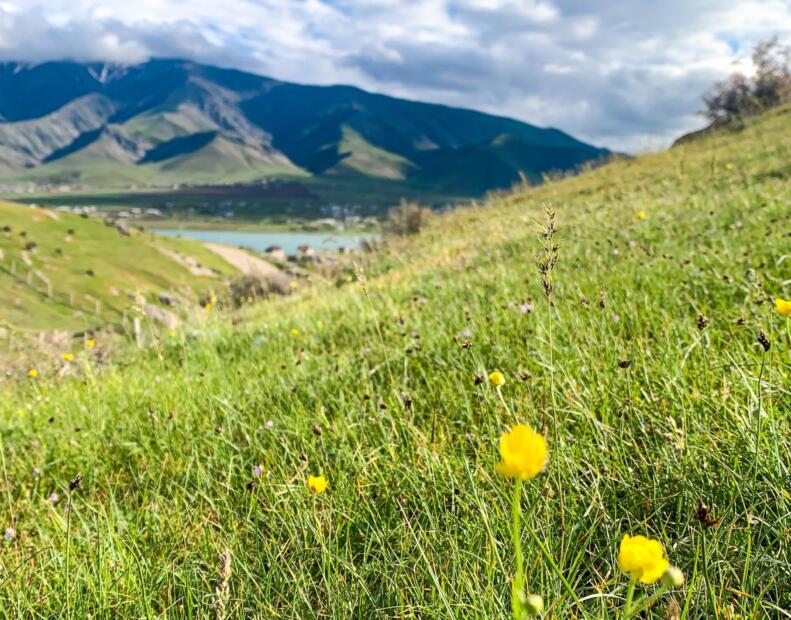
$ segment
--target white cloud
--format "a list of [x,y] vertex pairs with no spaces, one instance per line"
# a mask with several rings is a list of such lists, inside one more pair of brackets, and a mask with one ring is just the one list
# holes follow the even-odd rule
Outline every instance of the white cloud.
[[281,79],[309,83],[348,83],[398,96],[443,102],[513,116],[535,124],[557,126],[581,138],[623,151],[662,146],[680,133],[703,124],[698,112],[701,92],[744,60],[754,42],[775,33],[791,41],[791,4],[786,0],[667,0],[662,3],[614,3],[608,0],[19,0],[0,0],[0,59],[38,61],[63,58],[136,62],[152,56],[182,57],[259,72]]

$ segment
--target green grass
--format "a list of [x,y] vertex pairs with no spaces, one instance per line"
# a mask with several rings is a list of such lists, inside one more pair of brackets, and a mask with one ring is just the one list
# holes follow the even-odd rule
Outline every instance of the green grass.
[[[616,561],[617,543],[625,532],[657,537],[688,580],[673,596],[684,618],[786,618],[791,602],[789,491],[791,344],[788,322],[773,311],[771,295],[791,296],[789,240],[791,229],[791,110],[786,107],[733,132],[489,201],[440,218],[416,239],[400,241],[365,259],[366,286],[318,287],[223,318],[210,318],[195,337],[180,335],[143,352],[130,351],[99,372],[89,351],[74,361],[80,376],[45,376],[8,385],[2,401],[0,524],[17,532],[0,550],[0,613],[5,617],[211,617],[222,606],[230,618],[507,618],[513,562],[510,539],[511,485],[496,476],[497,440],[515,418],[545,431],[551,452],[546,470],[523,489],[523,541],[528,589],[544,596],[549,618],[616,618],[627,587]],[[547,306],[536,265],[545,206],[557,210],[559,255],[552,308]],[[508,379],[500,394],[474,378],[497,367]],[[315,497],[303,487],[309,473],[326,474],[330,489]],[[761,330],[772,343],[767,354],[756,341]],[[708,526],[696,517],[701,502],[708,506]],[[220,552],[229,553],[231,573],[221,569]],[[79,473],[83,484],[70,494],[67,485]],[[665,618],[659,606],[644,617]]]
[[[201,244],[181,239],[163,238],[135,231],[131,237],[122,236],[115,228],[93,219],[0,201],[0,229],[9,228],[9,232],[0,232],[0,324],[24,331],[53,329],[84,330],[120,322],[136,302],[126,293],[140,293],[154,300],[160,292],[168,292],[193,301],[202,294],[222,288],[226,279],[237,273],[232,267]],[[214,277],[193,275],[189,269],[172,258],[172,251],[187,257],[216,272]],[[27,244],[35,244],[34,251],[24,252]]]

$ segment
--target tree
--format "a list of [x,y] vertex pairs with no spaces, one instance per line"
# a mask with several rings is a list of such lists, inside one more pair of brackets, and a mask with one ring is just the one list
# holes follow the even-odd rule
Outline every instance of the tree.
[[740,73],[734,73],[727,80],[717,83],[710,92],[703,97],[706,108],[703,112],[712,123],[725,122],[761,112],[769,108],[791,101],[791,48],[780,45],[777,37],[761,42],[756,46],[752,55],[752,62],[755,69],[754,77],[748,77]]

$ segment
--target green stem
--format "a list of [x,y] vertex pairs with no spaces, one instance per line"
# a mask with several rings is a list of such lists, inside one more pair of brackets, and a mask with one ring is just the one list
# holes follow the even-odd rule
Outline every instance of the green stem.
[[553,320],[552,314],[553,310],[551,299],[551,295],[547,295],[548,307],[548,333],[550,373],[550,399],[552,410],[552,416],[553,434],[555,446],[559,446],[559,426],[557,418],[557,410],[555,388],[554,355]]
[[514,412],[513,413],[507,404],[500,388],[496,388],[496,393],[507,414],[509,414],[514,420],[516,422],[518,421]]
[[520,526],[521,522],[521,493],[522,483],[521,479],[516,478],[515,482],[512,505],[512,534],[515,562],[515,574],[512,584],[512,609],[515,620],[522,620],[523,616],[522,603],[522,599],[524,595],[524,582],[523,563]]
[[634,594],[636,583],[636,579],[632,578],[630,581],[627,591],[623,614],[622,616],[623,620],[627,620],[632,614],[632,602]]
[[65,580],[66,590],[66,617],[70,618],[70,593],[71,588],[70,579],[70,533],[71,517],[72,497],[71,490],[68,497],[67,510],[66,552]]
[[755,497],[757,474],[760,457],[760,448],[762,425],[762,396],[763,388],[762,384],[766,358],[765,350],[762,355],[761,364],[758,377],[757,396],[757,416],[755,434],[755,453],[753,461],[752,481],[753,497],[751,502],[754,506]]
[[650,607],[657,600],[664,594],[666,593],[668,589],[666,586],[662,585],[654,594],[649,597],[646,597],[637,601],[632,611],[633,615],[638,613]]

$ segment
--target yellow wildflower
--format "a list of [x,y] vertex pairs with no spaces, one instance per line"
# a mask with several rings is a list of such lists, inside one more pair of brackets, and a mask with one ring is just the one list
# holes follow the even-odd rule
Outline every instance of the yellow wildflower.
[[94,340],[92,339],[87,339],[85,342],[85,347],[88,349],[92,349],[95,345],[96,344]]
[[662,546],[659,541],[640,535],[632,537],[625,533],[621,542],[618,557],[618,562],[621,570],[629,574],[632,580],[639,580],[644,583],[649,584],[658,581],[669,567],[669,563],[666,557]]
[[65,353],[63,354],[62,355],[62,359],[67,362],[69,362],[73,361],[74,357],[74,355],[70,353]]
[[547,458],[547,445],[543,436],[535,432],[528,426],[521,424],[513,427],[510,431],[503,434],[500,440],[499,448],[502,462],[497,465],[497,471],[505,477],[526,480],[532,479],[544,469]]
[[307,488],[317,494],[323,493],[326,489],[328,485],[327,479],[323,476],[309,476],[306,483]]
[[791,317],[791,300],[785,300],[781,298],[776,298],[775,303],[776,311],[782,316]]
[[495,370],[488,375],[489,383],[496,388],[500,388],[505,384],[506,380],[504,374],[498,370]]
[[32,379],[36,378],[38,375],[38,371],[35,369],[30,369],[27,374],[28,377]]
[[214,295],[212,295],[210,299],[210,303],[212,304],[216,304],[217,302],[218,301],[216,296]]
[[300,333],[298,329],[297,328],[293,328],[289,331],[292,336],[296,336]]
[[296,280],[292,280],[289,284],[289,287],[292,289],[297,289],[298,287],[299,286],[297,281]]
[[211,312],[212,308],[212,303],[210,302],[205,304],[204,309],[207,314]]
[[635,215],[637,219],[641,221],[646,219],[647,215],[645,211],[641,210],[638,210]]

